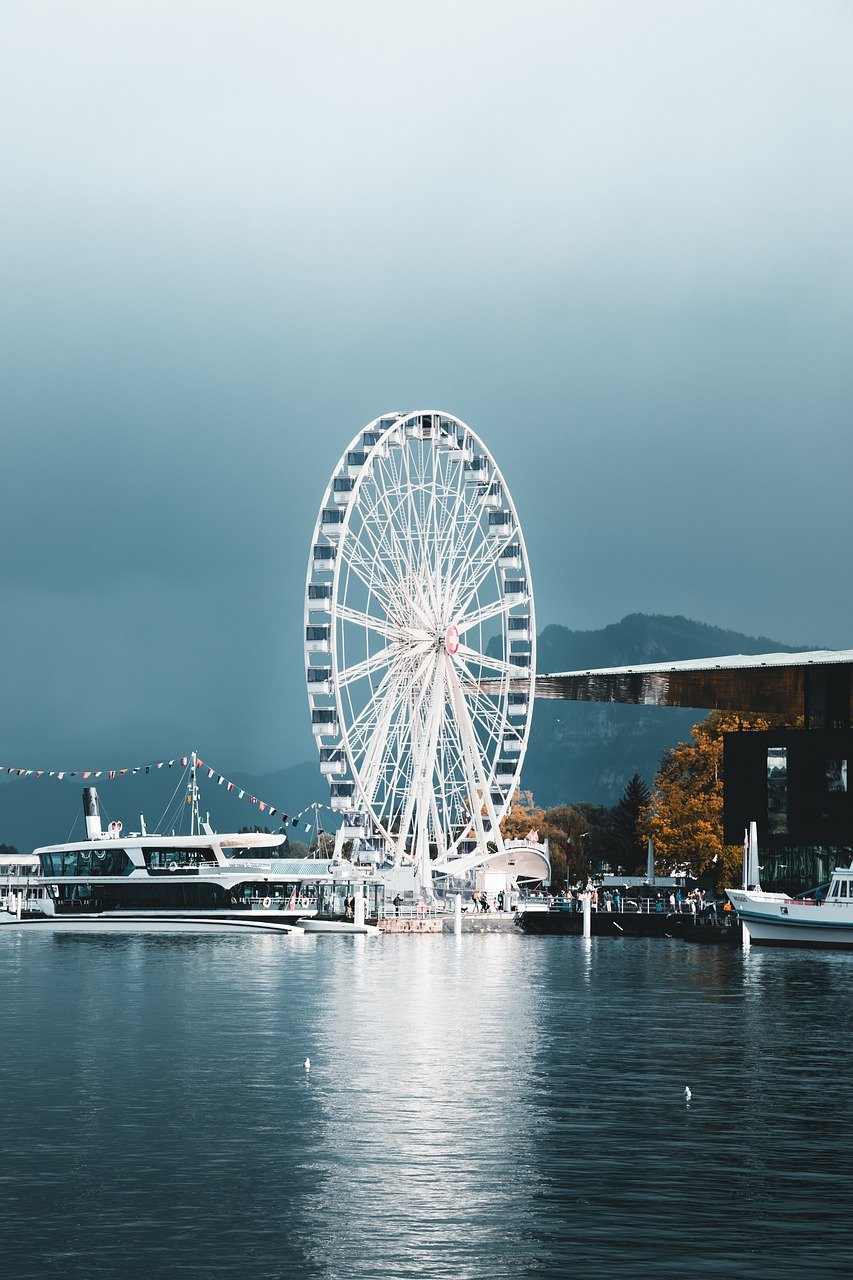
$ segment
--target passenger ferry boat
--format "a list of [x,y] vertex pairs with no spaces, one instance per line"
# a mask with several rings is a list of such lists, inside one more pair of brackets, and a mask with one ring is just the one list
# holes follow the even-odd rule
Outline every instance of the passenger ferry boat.
[[[0,926],[67,931],[101,931],[215,932],[247,930],[286,933],[296,930],[296,921],[317,915],[319,902],[338,897],[358,873],[350,864],[320,859],[277,859],[273,851],[283,843],[280,835],[261,833],[215,834],[206,822],[201,831],[186,835],[122,834],[122,823],[111,823],[107,832],[102,830],[96,788],[85,788],[83,798],[87,837],[80,841],[37,848],[26,862],[26,910],[21,910],[23,889],[20,877],[12,877],[0,911]],[[377,885],[367,909],[379,910]],[[197,787],[193,776],[190,792],[197,814]]]
[[853,949],[853,865],[847,868],[835,868],[826,896],[792,898],[780,893],[766,892],[759,889],[726,889],[727,894],[754,945]]

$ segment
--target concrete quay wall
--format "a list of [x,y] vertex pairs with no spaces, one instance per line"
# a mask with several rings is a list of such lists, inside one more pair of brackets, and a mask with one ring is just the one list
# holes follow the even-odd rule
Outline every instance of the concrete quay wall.
[[[378,921],[382,934],[429,935],[454,934],[454,917],[450,915],[443,916],[406,918],[391,917]],[[472,933],[482,933],[513,932],[518,931],[511,914],[473,914],[465,913],[462,917],[462,932],[467,934]]]

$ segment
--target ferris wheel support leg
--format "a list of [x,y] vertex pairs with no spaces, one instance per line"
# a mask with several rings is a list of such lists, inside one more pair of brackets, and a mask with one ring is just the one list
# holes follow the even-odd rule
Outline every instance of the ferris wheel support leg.
[[444,659],[442,654],[436,664],[431,693],[428,716],[428,731],[424,750],[419,761],[420,795],[415,817],[417,833],[417,856],[422,889],[431,901],[433,897],[432,876],[429,853],[429,819],[436,811],[434,789],[435,764],[441,723],[441,713],[445,698],[445,680]]
[[485,853],[489,839],[495,842],[499,851],[503,848],[502,838],[490,794],[487,780],[478,758],[476,747],[476,739],[456,672],[449,665],[448,670],[448,683],[460,733],[460,737],[473,792],[479,790],[482,794],[491,830],[487,835],[481,811],[482,805],[478,805],[472,796],[473,821],[478,840]]

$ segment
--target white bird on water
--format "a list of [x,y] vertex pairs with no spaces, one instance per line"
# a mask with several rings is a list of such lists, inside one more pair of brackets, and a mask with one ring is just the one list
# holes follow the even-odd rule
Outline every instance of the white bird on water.
[[686,1086],[684,1092],[685,1099],[688,1103],[690,1101],[692,1096],[692,1092],[689,1086]]
[[311,1066],[311,1062],[310,1057],[306,1057],[304,1064],[304,1068],[306,1072],[310,1070]]

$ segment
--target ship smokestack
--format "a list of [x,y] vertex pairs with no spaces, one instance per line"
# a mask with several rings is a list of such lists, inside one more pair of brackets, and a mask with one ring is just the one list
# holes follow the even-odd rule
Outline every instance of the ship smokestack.
[[84,787],[83,792],[83,810],[85,819],[87,839],[99,839],[103,834],[101,825],[98,794],[96,787]]

